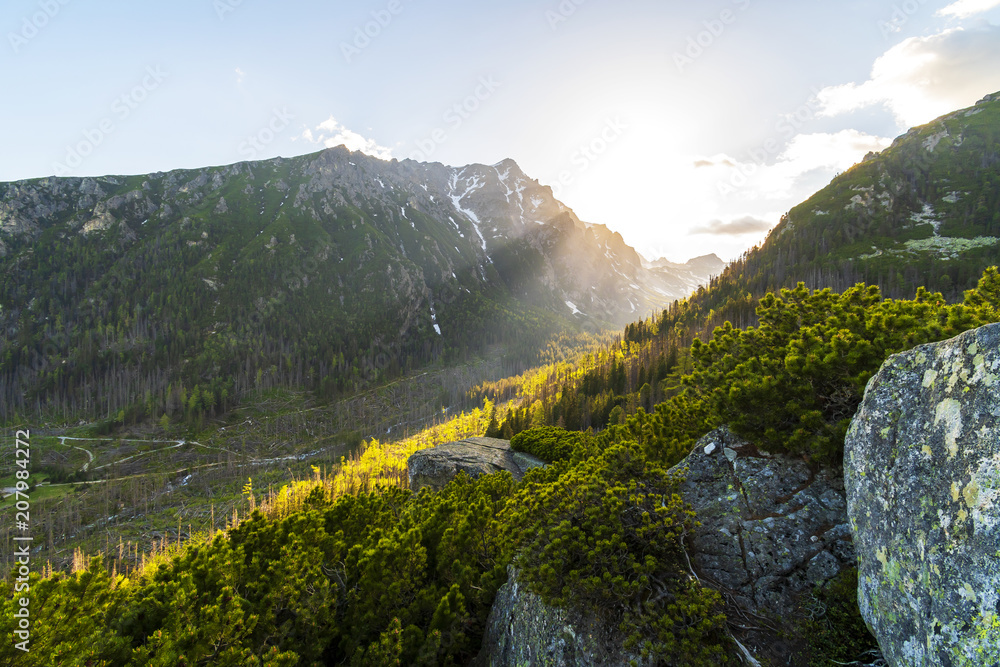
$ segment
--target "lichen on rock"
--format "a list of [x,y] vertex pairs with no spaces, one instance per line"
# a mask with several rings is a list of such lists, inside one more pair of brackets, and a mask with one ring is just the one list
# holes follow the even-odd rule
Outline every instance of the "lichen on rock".
[[859,558],[859,603],[864,617],[892,665],[992,665],[1000,662],[997,627],[1000,604],[1000,402],[1000,323],[971,331],[944,342],[922,346],[889,358],[869,384],[846,439],[845,474],[850,521]]
[[[847,519],[842,470],[829,466],[814,471],[802,458],[769,455],[724,427],[706,434],[675,470],[685,479],[678,491],[695,512],[699,525],[689,542],[691,563],[705,584],[722,592],[728,602],[727,613],[735,618],[764,617],[793,634],[816,587],[825,585],[856,562]],[[776,664],[793,664],[797,649],[769,631],[740,631],[737,638],[759,657],[766,657]]]
[[836,576],[841,570],[852,565],[855,558],[850,540],[841,471],[829,467],[815,472],[801,459],[766,454],[723,427],[704,436],[688,457],[675,468],[686,478],[679,491],[695,512],[700,525],[692,537],[692,558],[695,568],[713,584],[725,589],[746,610],[781,617],[795,612],[801,596]]
[[518,571],[512,565],[509,569],[509,580],[499,589],[489,617],[481,651],[473,664],[477,667],[519,667],[523,665],[536,665],[540,667],[615,667],[632,664],[642,667],[651,663],[639,656],[630,654],[622,648],[623,634],[615,624],[593,612],[586,612],[547,605],[518,578]]

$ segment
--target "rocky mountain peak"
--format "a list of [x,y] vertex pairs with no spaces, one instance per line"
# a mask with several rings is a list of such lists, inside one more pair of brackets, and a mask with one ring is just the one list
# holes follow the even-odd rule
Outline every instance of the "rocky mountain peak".
[[[395,359],[399,365],[432,358],[434,348],[479,350],[489,341],[523,340],[526,322],[539,340],[557,331],[617,327],[645,317],[690,294],[706,279],[690,267],[648,267],[620,235],[602,225],[585,223],[547,187],[526,176],[514,160],[462,166],[380,159],[337,146],[310,155],[144,175],[46,179],[0,184],[0,273],[16,276],[0,294],[0,352],[46,321],[78,322],[82,303],[111,304],[89,320],[105,326],[140,327],[128,340],[141,341],[149,330],[172,330],[176,323],[196,323],[168,367],[200,356],[235,367],[241,388],[257,381],[256,363],[265,369],[289,367],[289,358],[263,353],[252,365],[244,362],[245,344],[216,349],[217,341],[244,341],[258,334],[277,341],[272,349],[294,348],[303,340],[323,340],[306,353],[302,347],[298,368],[320,366],[313,382],[340,387],[356,382],[336,369],[355,368],[364,357]],[[0,366],[0,381],[10,377],[13,410],[36,378]],[[165,390],[179,366],[159,373],[153,391]],[[30,259],[43,256],[65,257],[66,270]],[[162,303],[163,290],[185,292],[184,302]],[[53,280],[67,288],[54,295],[44,292]],[[84,343],[67,338],[67,350],[80,349]],[[141,311],[141,321],[117,319]],[[84,361],[74,373],[86,377]]]

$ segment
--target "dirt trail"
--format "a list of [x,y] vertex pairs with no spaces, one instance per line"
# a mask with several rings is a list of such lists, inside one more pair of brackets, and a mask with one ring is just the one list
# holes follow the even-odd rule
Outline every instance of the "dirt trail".
[[[93,452],[85,448],[73,445],[69,447],[83,451],[88,455],[88,462],[84,464],[80,471],[81,472],[86,472],[95,459]],[[75,438],[64,436],[59,436],[59,440],[63,446],[66,446],[66,440],[68,439],[80,441],[85,440],[99,440],[97,439],[91,439]]]

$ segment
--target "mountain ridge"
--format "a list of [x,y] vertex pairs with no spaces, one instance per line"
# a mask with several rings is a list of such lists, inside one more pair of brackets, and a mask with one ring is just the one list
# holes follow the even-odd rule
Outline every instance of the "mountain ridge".
[[[474,353],[496,343],[525,359],[555,332],[619,327],[688,294],[709,278],[689,268],[645,267],[639,254],[605,226],[585,223],[512,160],[459,167],[375,158],[336,147],[304,156],[132,176],[45,178],[0,184],[0,374],[4,382],[3,404],[18,410],[54,403],[112,416],[129,407],[129,396],[148,396],[143,413],[165,412],[195,385],[209,412],[251,389],[290,384],[330,392],[346,391],[449,355]],[[79,401],[82,386],[97,398]]]
[[964,291],[974,287],[987,267],[1000,263],[1000,92],[986,95],[973,106],[957,110],[901,134],[883,152],[871,153],[803,202],[790,209],[764,241],[731,263],[704,291],[691,298],[668,320],[686,322],[704,335],[729,319],[738,328],[756,323],[756,298],[803,281],[808,288],[842,291],[861,281],[876,286],[889,298],[912,298],[919,287],[942,292],[948,301],[960,301]]

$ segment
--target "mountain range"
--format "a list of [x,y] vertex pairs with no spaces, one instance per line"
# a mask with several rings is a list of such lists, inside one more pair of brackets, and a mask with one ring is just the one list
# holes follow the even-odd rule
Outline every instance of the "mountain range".
[[554,334],[620,327],[667,308],[711,279],[710,287],[687,302],[685,319],[707,329],[728,319],[738,326],[754,323],[755,298],[801,280],[809,286],[842,289],[860,281],[878,285],[890,297],[908,297],[921,285],[957,300],[1000,255],[1000,95],[996,94],[908,132],[879,154],[871,154],[803,203],[791,209],[763,243],[727,267],[714,255],[681,264],[645,260],[607,227],[582,221],[545,186],[526,176],[513,160],[459,167],[375,158],[339,147],[306,156],[135,176],[42,179],[0,184],[0,421],[22,414],[119,418],[223,409],[250,391],[279,386],[305,387],[324,395],[343,394],[437,360],[453,360],[488,351],[529,364]]
[[553,333],[620,327],[691,293],[725,266],[714,254],[683,264],[648,262],[604,225],[583,222],[546,187],[527,177],[513,160],[457,168],[411,161],[384,161],[340,146],[311,155],[149,175],[34,179],[0,186],[0,420],[28,411],[110,417],[133,409],[138,396],[149,414],[189,399],[193,387],[209,411],[254,388],[293,384],[325,392],[350,391],[366,381],[393,375],[440,357],[478,352],[498,343],[504,352],[529,356]]

